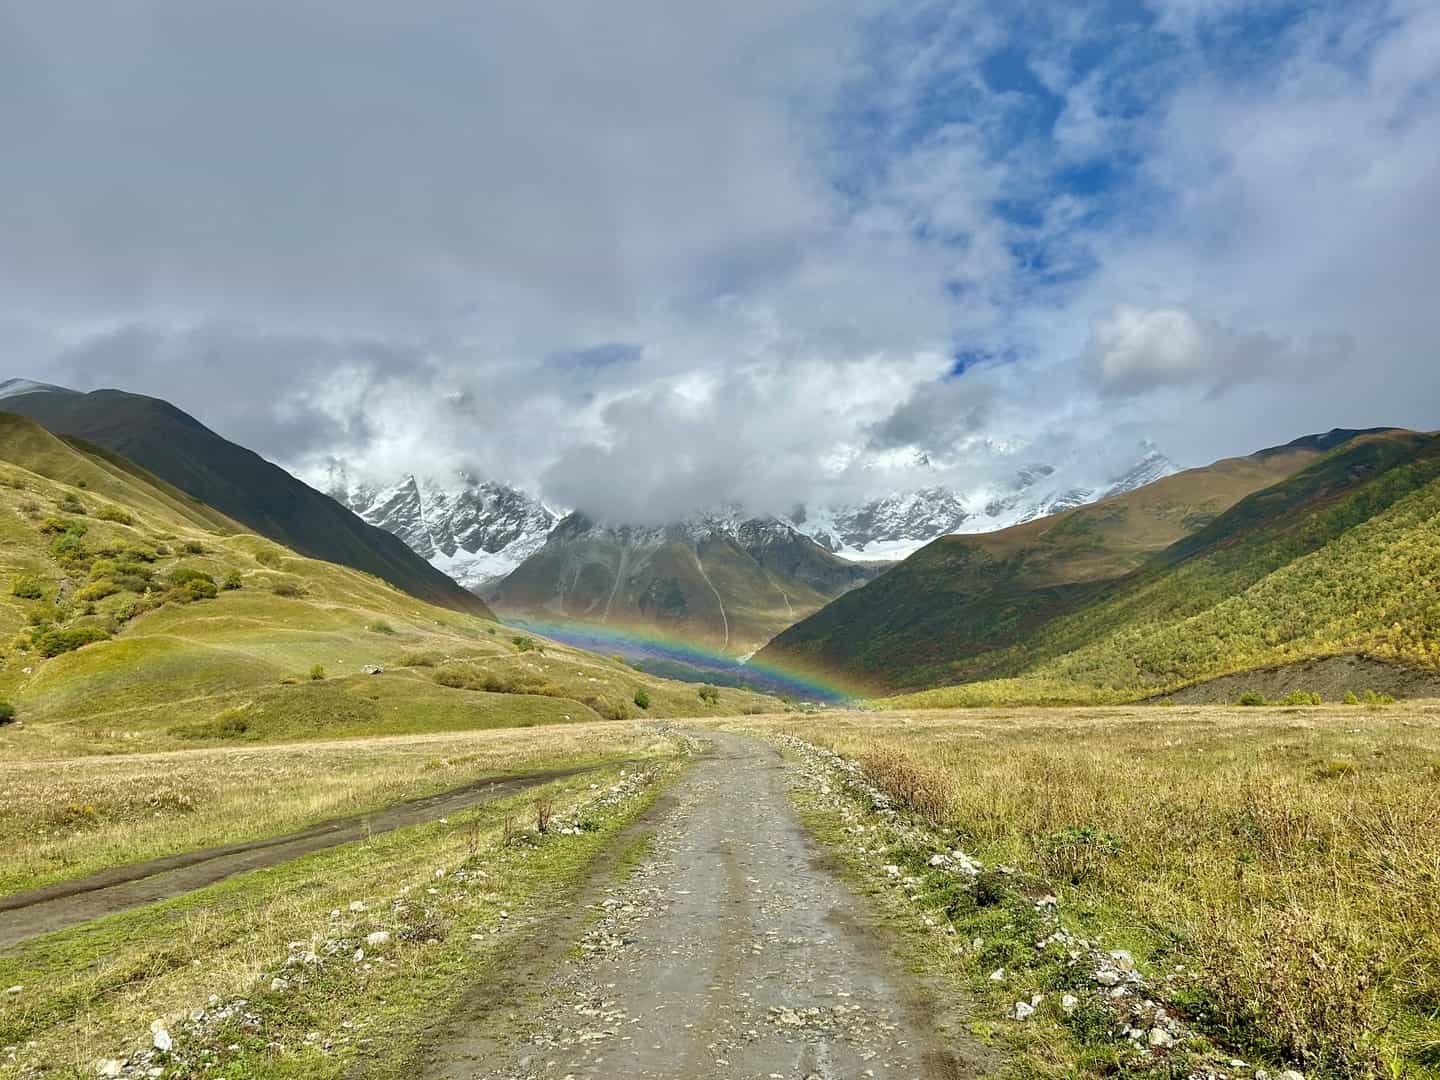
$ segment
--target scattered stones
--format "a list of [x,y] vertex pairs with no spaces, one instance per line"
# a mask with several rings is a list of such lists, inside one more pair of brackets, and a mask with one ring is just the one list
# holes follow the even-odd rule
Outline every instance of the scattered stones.
[[1035,1011],[1035,1007],[1024,1001],[1020,1001],[1014,1003],[1006,1014],[1009,1019],[1020,1021],[1024,1021],[1030,1019],[1033,1015]]
[[125,1064],[121,1059],[103,1059],[96,1064],[96,1074],[101,1077],[112,1078],[121,1077]]
[[391,934],[387,931],[376,931],[367,935],[365,939],[365,944],[372,948],[380,948],[390,943],[391,938]]
[[1079,1000],[1075,995],[1067,993],[1061,997],[1061,1009],[1067,1015],[1073,1014],[1080,1004]]
[[157,1020],[151,1023],[150,1028],[154,1048],[162,1053],[169,1053],[173,1046],[173,1041],[164,1020]]
[[367,909],[365,903],[359,900],[353,900],[348,906],[349,911],[353,913],[364,913]]

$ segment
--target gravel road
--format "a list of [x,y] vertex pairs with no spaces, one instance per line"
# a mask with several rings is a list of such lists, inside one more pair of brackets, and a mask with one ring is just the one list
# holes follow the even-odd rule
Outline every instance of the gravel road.
[[649,821],[654,843],[625,881],[600,880],[576,903],[597,913],[591,922],[567,912],[542,930],[531,956],[518,958],[512,980],[485,988],[442,1027],[415,1071],[428,1078],[704,1077],[729,1078],[921,1078],[978,1076],[988,1070],[985,1052],[948,1030],[956,1025],[896,963],[863,902],[837,877],[804,829],[789,801],[787,770],[772,747],[740,736],[707,732],[714,750],[700,759]]

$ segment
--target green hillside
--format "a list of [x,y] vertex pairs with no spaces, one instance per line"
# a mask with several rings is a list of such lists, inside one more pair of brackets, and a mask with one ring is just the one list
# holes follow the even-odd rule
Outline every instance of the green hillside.
[[3,409],[32,418],[59,435],[79,437],[134,462],[190,496],[243,524],[246,528],[307,556],[326,560],[374,574],[422,600],[487,617],[491,614],[482,601],[429,564],[396,537],[367,523],[329,497],[313,489],[250,450],[227,441],[178,408],[162,400],[115,390],[83,393],[52,387],[4,397]]
[[[830,608],[828,639],[797,626],[795,649],[818,643],[813,656],[843,652],[842,671],[873,686],[950,688],[899,699],[905,705],[1134,699],[1233,672],[1315,656],[1357,653],[1424,667],[1440,666],[1435,637],[1440,630],[1440,438],[1393,430],[1318,443],[1308,466],[1242,499],[1218,517],[1119,574],[1039,583],[1024,561],[1000,569],[977,553],[987,549],[942,541],[841,603],[853,604],[883,585],[882,612],[865,612],[847,635]],[[1080,512],[1041,523],[1040,535],[1078,545],[1103,527]],[[1095,516],[1134,512],[1127,496],[1090,508]],[[992,585],[957,602],[956,578]],[[1165,480],[1133,495],[1152,499]],[[1111,550],[1103,539],[1094,546],[1097,555]],[[995,551],[998,535],[980,540]]]
[[209,742],[521,725],[633,715],[668,716],[731,713],[774,703],[756,694],[722,689],[715,704],[700,701],[695,687],[643,674],[613,660],[527,636],[480,617],[427,604],[366,573],[302,556],[255,534],[112,454],[55,436],[30,420],[0,412],[0,696],[14,704],[20,723],[0,725],[0,752],[117,751]]

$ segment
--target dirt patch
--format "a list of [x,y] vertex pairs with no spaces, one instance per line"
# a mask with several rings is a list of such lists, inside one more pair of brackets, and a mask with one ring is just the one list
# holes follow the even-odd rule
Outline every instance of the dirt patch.
[[1179,704],[1231,704],[1246,692],[1258,692],[1268,700],[1279,699],[1294,691],[1319,692],[1326,701],[1341,701],[1348,691],[1361,697],[1368,689],[1400,699],[1440,698],[1440,673],[1401,667],[1359,655],[1340,655],[1263,668],[1225,676],[1189,686],[1165,696]]
[[429,822],[480,804],[512,796],[527,788],[610,766],[589,766],[483,779],[446,792],[405,802],[375,812],[324,822],[295,833],[233,845],[198,850],[103,871],[90,876],[0,898],[0,951],[36,936],[205,887],[242,873],[282,863],[314,852],[413,825]]

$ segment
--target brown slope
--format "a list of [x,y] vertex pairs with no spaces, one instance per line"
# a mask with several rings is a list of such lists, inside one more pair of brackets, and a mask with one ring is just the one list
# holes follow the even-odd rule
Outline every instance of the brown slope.
[[1283,481],[1353,439],[1409,434],[1386,429],[1364,431],[1339,430],[1173,475],[1122,495],[994,533],[942,537],[868,585],[844,595],[775,638],[757,657],[758,661],[843,676],[860,689],[889,689],[925,685],[929,672],[946,663],[1018,644],[1039,627],[1096,597],[1107,585],[1142,566],[1159,553],[1207,530],[1223,514],[1246,497]]

